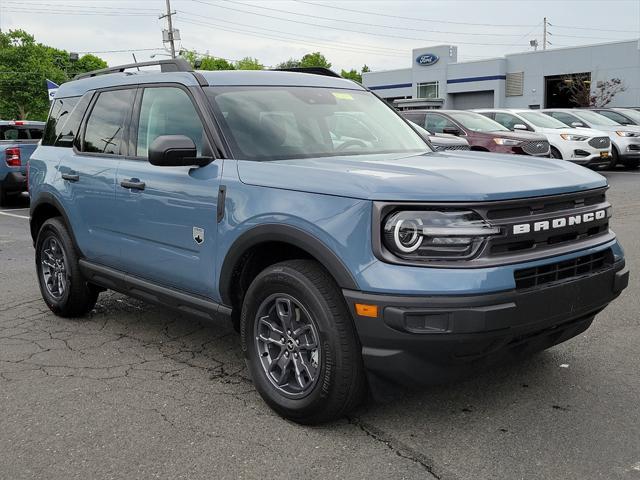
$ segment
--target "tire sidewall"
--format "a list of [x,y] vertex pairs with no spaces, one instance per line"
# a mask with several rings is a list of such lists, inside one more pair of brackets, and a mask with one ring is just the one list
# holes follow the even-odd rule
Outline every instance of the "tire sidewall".
[[[303,417],[311,413],[315,413],[320,405],[330,400],[335,382],[336,367],[341,363],[339,341],[331,318],[330,309],[321,294],[305,276],[289,268],[276,266],[259,275],[254,281],[246,294],[243,306],[241,320],[241,330],[242,348],[254,385],[268,404],[277,411],[285,411],[288,417]],[[297,299],[308,311],[316,325],[319,337],[320,355],[321,362],[320,375],[312,391],[302,398],[288,398],[275,388],[266,376],[261,364],[255,347],[254,330],[258,308],[265,299],[275,293],[285,293]]]
[[[42,226],[38,235],[35,248],[36,272],[38,277],[38,281],[42,296],[49,307],[54,311],[62,310],[69,300],[71,293],[72,269],[74,266],[69,248],[67,244],[65,236],[60,232],[60,228],[56,222],[52,221],[48,221]],[[60,298],[56,298],[50,294],[46,286],[42,269],[42,247],[45,241],[51,237],[55,238],[63,250],[65,261],[65,269],[66,283],[67,287],[64,293]]]

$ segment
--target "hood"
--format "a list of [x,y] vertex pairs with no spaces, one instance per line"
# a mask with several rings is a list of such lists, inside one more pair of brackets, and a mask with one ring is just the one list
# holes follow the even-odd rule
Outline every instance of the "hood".
[[600,130],[588,128],[564,128],[558,129],[537,127],[538,131],[545,134],[558,135],[564,134],[585,136],[592,137],[607,137],[608,133]]
[[444,151],[407,156],[403,154],[330,157],[260,162],[238,161],[238,172],[242,182],[253,185],[372,200],[407,201],[488,201],[531,197],[571,192],[602,187],[607,184],[606,179],[597,173],[569,162],[545,158],[467,151]]
[[578,127],[579,130],[586,131],[591,131],[598,130],[603,132],[607,132],[607,134],[611,134],[612,132],[619,131],[628,131],[637,133],[640,132],[640,126],[634,126],[612,125],[599,125],[601,124],[596,125],[594,124],[592,128],[588,128]]
[[546,140],[546,137],[540,133],[537,133],[518,130],[520,131],[506,131],[484,132],[471,132],[477,134],[479,133],[499,138],[507,138],[519,140],[531,141],[535,141]]

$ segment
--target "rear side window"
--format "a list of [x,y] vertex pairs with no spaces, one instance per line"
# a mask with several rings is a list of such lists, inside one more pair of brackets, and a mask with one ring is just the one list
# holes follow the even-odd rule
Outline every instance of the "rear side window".
[[134,96],[134,90],[130,89],[101,92],[97,99],[86,123],[81,149],[83,152],[110,154],[118,155],[122,153],[122,146],[126,120],[129,116]]
[[42,138],[42,145],[46,145],[51,146],[55,144],[56,140],[61,134],[62,130],[70,116],[72,111],[79,101],[80,97],[71,97],[67,98],[56,99],[52,105]]
[[403,116],[408,120],[416,124],[421,127],[425,128],[425,114],[411,113],[403,113]]

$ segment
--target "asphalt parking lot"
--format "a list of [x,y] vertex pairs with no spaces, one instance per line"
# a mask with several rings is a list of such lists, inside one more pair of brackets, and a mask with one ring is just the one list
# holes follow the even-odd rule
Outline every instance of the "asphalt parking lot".
[[320,427],[304,427],[282,420],[263,403],[247,377],[237,336],[226,323],[204,323],[112,293],[103,293],[89,319],[67,320],[54,317],[42,302],[36,282],[26,203],[20,201],[0,211],[0,479],[214,478],[219,479],[287,478],[448,479],[640,479],[640,331],[638,327],[640,252],[640,174],[620,171],[606,174],[611,184],[609,197],[614,205],[614,227],[624,246],[632,273],[630,286],[618,300],[598,316],[592,327],[579,337],[519,363],[494,368],[470,380],[404,396],[391,403],[366,405],[351,418]]

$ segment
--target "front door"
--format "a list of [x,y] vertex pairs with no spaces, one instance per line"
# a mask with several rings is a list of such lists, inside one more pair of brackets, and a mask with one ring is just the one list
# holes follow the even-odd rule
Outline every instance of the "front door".
[[163,135],[184,135],[192,139],[198,148],[198,155],[210,154],[210,144],[204,129],[201,115],[188,90],[175,86],[142,87],[138,92],[130,136],[131,155],[121,160],[117,173],[116,186],[116,201],[121,237],[121,268],[130,274],[173,288],[209,297],[215,297],[215,271],[217,224],[217,198],[223,161],[217,160],[204,167],[160,167],[148,163],[148,148],[157,137]]

